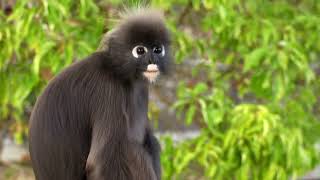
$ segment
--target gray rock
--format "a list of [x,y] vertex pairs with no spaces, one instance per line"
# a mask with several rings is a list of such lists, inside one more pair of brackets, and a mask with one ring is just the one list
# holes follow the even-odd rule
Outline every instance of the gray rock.
[[26,145],[19,145],[14,142],[11,138],[7,137],[5,137],[2,142],[2,148],[0,154],[0,162],[5,164],[20,163],[24,162],[29,160],[29,154],[28,149]]

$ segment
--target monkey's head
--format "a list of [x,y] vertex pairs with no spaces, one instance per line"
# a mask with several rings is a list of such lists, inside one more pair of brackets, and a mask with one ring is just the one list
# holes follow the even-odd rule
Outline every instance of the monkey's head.
[[150,10],[138,10],[126,14],[117,27],[105,35],[104,40],[100,43],[99,51],[105,51],[108,57],[105,63],[107,66],[112,67],[113,71],[120,77],[126,79],[135,79],[142,78],[147,80],[150,82],[154,82],[160,74],[167,74],[171,58],[170,53],[170,42],[169,33],[164,23],[162,15],[158,12]]

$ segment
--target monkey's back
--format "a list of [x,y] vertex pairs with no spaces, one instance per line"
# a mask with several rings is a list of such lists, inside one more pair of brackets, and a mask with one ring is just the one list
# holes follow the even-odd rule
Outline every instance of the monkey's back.
[[34,171],[37,179],[40,180],[77,180],[85,179],[85,169],[87,157],[90,150],[91,138],[91,124],[90,119],[92,103],[97,100],[94,94],[96,90],[104,87],[98,87],[96,81],[102,81],[103,79],[99,74],[99,69],[97,69],[99,61],[99,55],[92,55],[86,59],[72,65],[52,79],[37,101],[32,113],[29,126],[30,128],[29,133],[30,153]]

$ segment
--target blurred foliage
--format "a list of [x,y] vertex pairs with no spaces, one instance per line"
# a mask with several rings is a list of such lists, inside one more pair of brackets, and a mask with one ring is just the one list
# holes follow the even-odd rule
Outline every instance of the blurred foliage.
[[2,11],[0,15],[0,46],[1,50],[0,57],[0,119],[3,120],[13,119],[17,122],[11,128],[15,133],[15,139],[19,142],[23,141],[23,136],[27,131],[25,118],[29,116],[25,114],[26,108],[35,102],[36,97],[44,86],[53,75],[57,73],[64,67],[70,64],[73,60],[82,58],[86,56],[94,50],[98,43],[103,30],[104,18],[99,9],[93,1],[80,0],[79,2],[71,0],[58,1],[52,0],[31,1],[27,0],[20,0],[11,6],[12,10],[5,13]]
[[[191,173],[207,179],[283,179],[294,178],[312,168],[319,162],[319,153],[315,148],[315,143],[320,139],[320,104],[319,100],[320,84],[320,2],[316,0],[270,0],[266,1],[244,0],[152,0],[150,4],[165,11],[167,23],[173,35],[173,47],[178,67],[183,66],[187,59],[193,59],[193,66],[190,78],[181,81],[177,89],[177,101],[173,106],[186,124],[198,123],[202,126],[200,136],[176,145],[170,138],[163,138],[164,145],[162,155],[163,179],[184,179],[185,174]],[[11,127],[17,141],[21,142],[26,134],[26,119],[37,96],[52,76],[74,61],[82,58],[94,51],[102,34],[105,16],[112,17],[122,5],[136,5],[138,1],[68,0],[61,1],[53,0],[21,0],[14,2],[11,10],[0,11],[0,121],[15,121]],[[106,28],[113,27],[111,21]]]
[[[315,0],[295,1],[285,0],[269,1],[213,0],[177,1],[171,2],[158,0],[156,3],[168,11],[170,24],[175,36],[176,47],[178,51],[176,55],[177,61],[183,63],[184,59],[196,56],[197,61],[192,70],[192,79],[180,83],[177,92],[177,101],[174,106],[188,124],[197,119],[202,126],[200,137],[193,140],[176,145],[169,139],[165,139],[166,145],[163,154],[164,175],[166,179],[179,179],[192,167],[197,167],[206,177],[216,179],[283,179],[296,178],[319,162],[319,151],[315,150],[315,144],[320,138],[319,100],[320,32],[320,2]],[[200,75],[206,79],[199,79]]]

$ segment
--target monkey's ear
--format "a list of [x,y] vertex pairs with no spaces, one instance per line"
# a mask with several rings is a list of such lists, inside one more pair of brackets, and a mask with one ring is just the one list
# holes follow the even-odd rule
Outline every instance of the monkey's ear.
[[110,45],[110,40],[113,35],[114,30],[111,30],[104,34],[101,40],[97,50],[95,51],[99,52],[104,51],[108,51],[109,43]]

